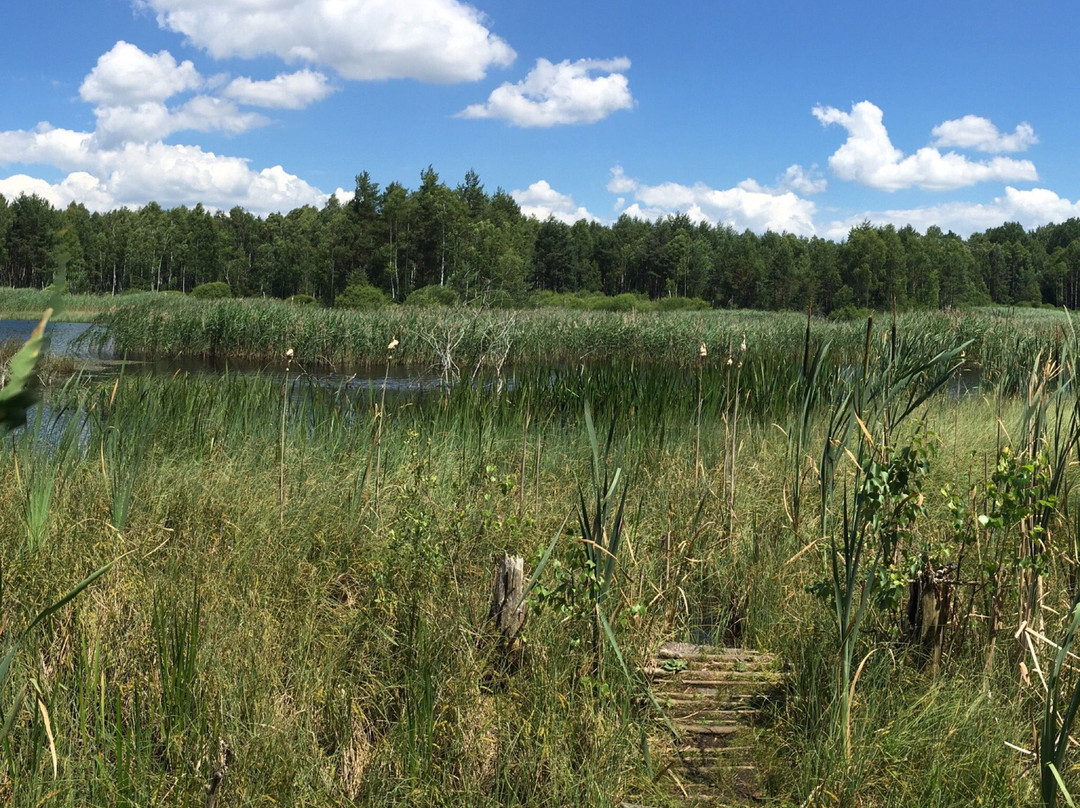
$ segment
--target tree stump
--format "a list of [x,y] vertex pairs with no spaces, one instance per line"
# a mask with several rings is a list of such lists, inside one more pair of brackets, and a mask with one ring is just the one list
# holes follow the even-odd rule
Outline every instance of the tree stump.
[[524,578],[524,559],[519,556],[511,556],[504,553],[497,563],[494,577],[492,598],[489,617],[500,636],[502,648],[509,650],[515,646],[517,636],[525,621],[526,615],[526,608],[523,602]]
[[920,572],[909,584],[907,612],[907,633],[910,640],[919,645],[929,664],[935,669],[939,665],[947,627],[952,615],[952,583],[949,577],[955,568],[950,564],[937,569],[927,569]]

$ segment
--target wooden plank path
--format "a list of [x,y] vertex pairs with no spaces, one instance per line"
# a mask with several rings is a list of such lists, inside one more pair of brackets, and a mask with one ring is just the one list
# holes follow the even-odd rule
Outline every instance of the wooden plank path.
[[[761,801],[759,777],[752,760],[753,726],[765,704],[778,697],[784,679],[775,655],[745,649],[695,645],[686,643],[664,643],[645,669],[655,696],[676,729],[679,738],[652,739],[653,768],[665,782],[665,790],[677,804],[708,806],[739,806]],[[623,803],[622,808],[646,808],[633,803]]]

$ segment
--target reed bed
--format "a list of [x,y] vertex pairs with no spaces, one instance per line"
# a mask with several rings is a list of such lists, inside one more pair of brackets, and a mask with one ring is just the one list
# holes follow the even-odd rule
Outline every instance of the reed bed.
[[[1039,569],[1041,609],[1027,623],[1048,639],[1058,635],[1074,589],[1076,550],[1065,509],[1074,514],[1070,377],[1036,356],[1071,365],[1067,320],[1023,326],[997,314],[911,315],[892,327],[813,324],[808,345],[805,318],[709,313],[650,316],[541,312],[513,315],[515,372],[507,385],[493,363],[462,370],[460,382],[418,397],[326,383],[299,366],[254,374],[143,376],[67,381],[0,455],[0,518],[8,528],[3,554],[3,620],[15,631],[92,570],[118,558],[107,574],[27,638],[0,690],[1,714],[20,683],[32,683],[0,753],[0,799],[15,805],[549,805],[672,804],[642,747],[663,725],[635,672],[662,638],[743,644],[779,653],[793,674],[785,700],[774,705],[757,747],[767,799],[793,805],[1030,805],[1041,788],[1032,732],[1047,702],[1033,659],[1049,670],[1049,646],[1011,641],[1030,570]],[[888,514],[919,503],[891,561],[859,566],[854,590],[899,595],[868,607],[849,654],[857,664],[844,731],[837,705],[837,671],[844,646],[821,590],[835,544],[816,527],[840,524],[863,479],[857,442],[879,434],[873,391],[949,347],[965,360],[1020,365],[981,389],[940,386],[907,419],[885,418],[888,435],[867,457],[910,448],[926,461],[909,480],[888,479]],[[381,310],[366,316],[242,302],[197,304],[119,307],[111,316],[120,330],[147,314],[147,341],[164,349],[176,335],[278,356],[288,347],[307,360],[342,344],[341,328],[385,367],[389,337],[400,338],[392,363],[430,363],[416,336],[459,321],[491,337],[498,312]],[[492,559],[505,551],[524,555],[531,570],[541,567],[518,659],[508,666],[486,632]],[[949,563],[959,595],[936,659],[903,631],[905,588],[926,567]],[[582,542],[599,466],[620,468],[626,497],[611,564]],[[841,443],[835,426],[853,385],[867,389],[859,423]],[[824,497],[818,483],[827,439],[836,451],[835,482]],[[613,643],[596,637],[599,584]],[[610,429],[611,445],[600,458],[594,439]],[[1062,777],[1076,783],[1071,751]],[[1010,466],[1007,445],[1024,458]]]
[[[135,356],[244,359],[259,362],[281,362],[288,347],[305,366],[349,368],[383,364],[390,337],[400,340],[394,361],[415,367],[440,366],[448,352],[459,370],[466,373],[488,362],[499,348],[510,365],[602,363],[621,359],[691,368],[699,364],[699,345],[707,345],[706,366],[740,361],[740,346],[745,342],[765,364],[803,363],[807,318],[798,314],[743,311],[601,312],[542,309],[520,311],[390,306],[365,312],[293,306],[278,300],[228,300],[206,301],[149,293],[121,299],[98,317],[119,353]],[[968,312],[914,312],[898,315],[898,329],[930,351],[969,341],[966,363],[994,385],[1003,379],[1015,387],[1027,371],[1017,357],[1057,356],[1071,335],[1069,320],[1061,311],[979,309]],[[811,330],[813,344],[829,343],[831,361],[840,367],[858,362],[863,349],[863,322],[837,323],[814,317]],[[881,335],[888,331],[888,316],[878,317]]]

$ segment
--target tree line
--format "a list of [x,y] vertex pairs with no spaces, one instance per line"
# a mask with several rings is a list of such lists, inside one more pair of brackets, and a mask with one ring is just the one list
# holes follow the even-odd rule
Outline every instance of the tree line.
[[310,205],[260,218],[240,208],[212,213],[201,205],[164,209],[158,204],[93,213],[77,202],[60,211],[39,196],[0,197],[0,285],[15,287],[46,286],[63,255],[71,291],[116,294],[131,290],[189,290],[207,282],[224,282],[237,296],[312,296],[329,306],[349,286],[372,286],[400,302],[416,289],[438,285],[467,300],[483,299],[494,305],[520,305],[538,290],[697,298],[719,307],[813,310],[824,313],[851,308],[929,308],[985,304],[1046,304],[1076,308],[1080,299],[1080,218],[1027,230],[1013,222],[964,238],[931,226],[924,235],[911,228],[860,224],[841,242],[770,231],[762,234],[693,221],[681,214],[650,222],[624,215],[611,225],[582,220],[572,224],[524,216],[512,196],[500,188],[489,194],[474,171],[452,188],[429,166],[414,191],[394,181],[382,189],[365,171],[356,177],[355,197],[346,204],[332,196],[321,209]]

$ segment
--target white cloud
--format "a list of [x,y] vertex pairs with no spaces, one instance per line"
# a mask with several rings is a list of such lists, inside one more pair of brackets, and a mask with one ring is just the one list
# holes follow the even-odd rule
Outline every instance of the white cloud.
[[738,183],[737,188],[756,193],[778,195],[788,192],[800,193],[809,195],[823,192],[827,187],[827,181],[816,172],[816,166],[812,166],[809,172],[800,165],[794,164],[788,168],[778,180],[777,185],[773,187],[763,186],[756,180],[749,178]]
[[343,205],[347,204],[355,198],[355,190],[347,190],[339,186],[332,195],[336,198],[339,203]]
[[56,208],[65,208],[71,201],[78,201],[95,210],[104,210],[111,207],[108,195],[104,192],[98,179],[85,172],[73,172],[60,183],[54,184],[23,174],[18,174],[5,178],[0,178],[0,195],[11,200],[23,194],[40,196]]
[[814,165],[808,170],[797,164],[793,164],[785,172],[779,183],[779,188],[783,190],[789,190],[797,193],[809,195],[821,193],[827,189],[827,180],[816,171],[818,166]]
[[99,57],[97,64],[80,86],[80,97],[85,101],[106,106],[135,106],[150,102],[161,102],[178,93],[198,89],[202,84],[202,79],[191,61],[185,61],[178,65],[174,57],[165,50],[153,55],[144,52],[136,46],[119,40],[111,50]]
[[990,120],[974,115],[967,115],[962,118],[943,122],[932,130],[934,147],[953,147],[965,149],[974,149],[985,152],[1009,152],[1024,151],[1030,146],[1038,143],[1038,139],[1032,127],[1026,122],[1019,123],[1012,134],[1001,133]]
[[103,147],[112,147],[125,142],[148,142],[162,139],[177,131],[221,131],[231,134],[238,134],[268,122],[264,116],[250,112],[241,112],[233,101],[205,95],[196,95],[180,105],[170,106],[164,103],[173,96],[214,84],[204,80],[188,60],[179,65],[170,53],[162,51],[155,55],[147,54],[136,46],[121,41],[100,57],[97,64],[79,88],[83,100],[96,103],[94,110],[97,121],[95,137]]
[[891,191],[912,187],[928,190],[950,190],[985,181],[1032,181],[1038,178],[1033,162],[1000,157],[980,162],[971,160],[954,152],[943,153],[932,147],[925,147],[906,157],[893,146],[883,123],[883,111],[867,100],[853,105],[850,114],[832,107],[815,106],[813,113],[823,125],[838,124],[848,130],[848,139],[829,159],[830,168],[841,179],[858,182],[877,189]]
[[52,165],[65,170],[72,170],[86,163],[92,134],[64,129],[53,128],[45,122],[32,131],[22,130],[4,131],[0,132],[0,165],[11,163],[31,163]]
[[105,148],[90,134],[42,127],[35,131],[0,132],[0,165],[12,163],[45,163],[70,173],[61,182],[52,184],[22,175],[0,179],[0,193],[18,195],[19,190],[38,194],[60,207],[77,200],[98,211],[124,206],[139,206],[154,200],[167,207],[201,201],[206,207],[227,209],[238,204],[256,214],[287,210],[307,204],[321,206],[328,196],[279,166],[254,171],[243,158],[217,155],[194,146],[126,142],[114,148]]
[[308,70],[302,70],[287,74],[281,74],[270,80],[257,81],[244,77],[235,79],[222,90],[223,96],[242,104],[271,108],[294,109],[302,109],[313,103],[324,99],[334,91],[326,76],[319,72]]
[[162,139],[175,132],[188,130],[203,131],[220,131],[235,135],[266,124],[268,120],[260,114],[240,111],[231,101],[199,95],[173,110],[162,103],[147,102],[134,107],[96,107],[97,127],[95,138],[105,147],[125,142],[148,142]]
[[157,12],[158,25],[182,34],[217,58],[275,55],[289,62],[302,61],[330,66],[345,78],[359,80],[410,78],[434,82],[474,81],[484,77],[489,67],[510,65],[516,55],[506,42],[489,31],[481,11],[455,0],[263,0],[137,0]]
[[[257,215],[307,205],[322,205],[329,196],[278,166],[254,170],[244,158],[218,155],[190,145],[166,145],[162,140],[178,131],[219,131],[235,135],[268,122],[262,114],[241,110],[233,99],[191,92],[221,88],[224,78],[203,79],[190,62],[178,63],[166,50],[153,55],[120,41],[101,57],[80,88],[81,98],[95,105],[97,124],[94,133],[60,129],[43,122],[31,130],[0,131],[0,165],[46,165],[67,176],[55,183],[21,173],[0,179],[0,193],[10,196],[34,192],[60,208],[75,200],[96,211],[156,201],[166,207],[201,202],[208,207],[227,209],[239,204]],[[234,95],[249,100],[291,107],[330,91],[324,75],[310,71],[302,71],[267,82],[233,83]],[[180,93],[190,97],[171,102]]]
[[634,103],[624,71],[630,68],[630,59],[562,61],[556,65],[541,57],[525,79],[516,84],[504,83],[491,93],[486,103],[470,105],[460,113],[460,117],[503,119],[514,125],[522,127],[549,127],[554,125],[595,123],[619,110],[632,108]]
[[193,98],[177,109],[173,114],[174,127],[172,131],[194,130],[199,131],[221,131],[235,135],[265,124],[269,121],[259,113],[241,112],[232,101],[201,95]]
[[607,187],[614,193],[632,193],[635,202],[621,212],[635,217],[654,220],[681,212],[694,221],[730,226],[737,230],[750,229],[756,232],[770,230],[808,236],[815,234],[814,216],[817,209],[812,201],[803,199],[791,190],[766,189],[752,179],[744,181],[734,188],[723,190],[714,189],[700,182],[691,186],[670,182],[651,186],[641,184],[625,176],[621,168],[616,166]]
[[592,221],[597,219],[583,207],[576,204],[572,197],[554,190],[546,180],[539,180],[524,190],[512,190],[510,193],[520,207],[523,214],[527,216],[533,216],[542,221],[552,217],[568,225],[583,219]]
[[624,169],[620,165],[616,165],[610,170],[611,176],[605,188],[612,193],[617,194],[625,194],[631,192],[637,188],[637,182],[633,179],[625,175]]
[[867,220],[880,225],[892,223],[897,226],[910,225],[923,232],[929,227],[935,225],[946,231],[950,230],[964,236],[999,226],[1006,222],[1019,222],[1027,229],[1080,216],[1080,202],[1072,202],[1047,189],[1039,188],[1020,190],[1007,185],[1004,194],[988,203],[955,202],[921,208],[869,211],[832,222],[826,229],[825,236],[839,240],[846,237],[851,228]]

